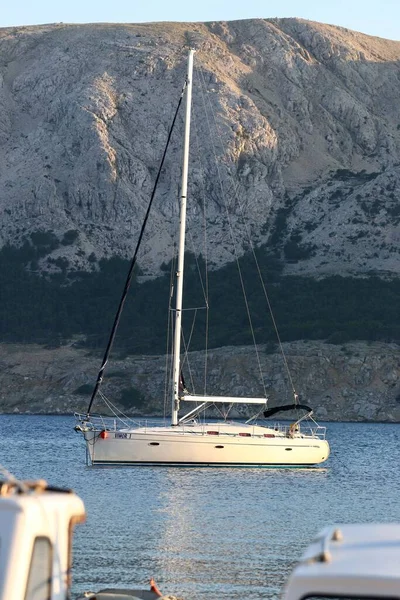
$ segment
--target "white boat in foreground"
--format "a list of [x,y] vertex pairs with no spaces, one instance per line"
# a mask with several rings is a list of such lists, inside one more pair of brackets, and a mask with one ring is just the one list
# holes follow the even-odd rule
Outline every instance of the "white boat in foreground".
[[361,599],[400,598],[400,524],[396,523],[375,524],[343,524],[323,529],[303,555],[299,563],[294,569],[285,587],[282,600],[301,600],[305,598],[356,598]]
[[[0,600],[63,600],[70,598],[73,530],[75,525],[85,520],[85,509],[82,500],[72,491],[51,487],[44,481],[18,481],[12,478],[0,482]],[[295,567],[283,591],[282,600],[302,600],[306,598],[379,599],[400,599],[400,523],[382,524],[346,524],[325,528],[311,544]],[[88,591],[75,600],[161,600],[162,596],[154,581],[150,580],[149,589],[126,589],[108,588],[96,592]],[[177,600],[172,596],[164,596],[165,600]]]
[[[188,393],[183,382],[181,359],[184,259],[186,226],[186,204],[188,184],[188,169],[193,63],[194,50],[189,51],[187,76],[183,93],[186,97],[186,109],[180,206],[179,249],[175,285],[175,307],[173,311],[175,322],[173,341],[171,377],[172,413],[170,425],[161,427],[145,423],[130,424],[128,419],[109,420],[95,416],[90,412],[101,382],[128,288],[137,251],[132,262],[124,292],[92,397],[86,414],[77,414],[77,423],[75,429],[83,434],[87,448],[88,462],[94,465],[150,465],[203,466],[309,466],[319,464],[327,460],[330,450],[325,435],[325,427],[320,427],[312,418],[312,409],[298,403],[298,397],[293,387],[294,402],[288,407],[296,413],[295,421],[290,427],[256,422],[261,413],[267,415],[272,411],[267,409],[267,397],[220,397]],[[242,424],[227,421],[227,416],[231,407],[238,404],[257,405],[257,415]],[[219,413],[226,417],[219,423],[205,423],[205,411],[214,405]],[[195,403],[195,407],[182,417],[179,413],[182,402]],[[139,245],[150,208],[150,204],[139,239]],[[299,416],[300,409],[306,410],[306,415]]]
[[[34,481],[18,481],[11,477],[4,481],[0,481],[0,600],[65,600],[70,597],[71,585],[72,543],[74,526],[85,521],[86,514],[83,502],[72,490],[50,487],[44,480]],[[121,589],[109,588],[94,592],[88,591],[75,600],[89,599],[98,600],[158,600],[163,596],[152,579],[148,589]]]

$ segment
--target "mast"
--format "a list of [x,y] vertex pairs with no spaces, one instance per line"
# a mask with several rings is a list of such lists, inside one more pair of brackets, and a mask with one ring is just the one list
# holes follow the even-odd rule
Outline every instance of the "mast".
[[185,127],[184,136],[182,173],[180,205],[180,223],[179,234],[178,265],[176,275],[176,303],[175,326],[173,353],[173,383],[172,412],[171,425],[174,426],[178,425],[180,374],[180,351],[181,341],[182,319],[183,279],[186,224],[187,189],[188,173],[189,149],[191,109],[192,85],[193,63],[194,50],[190,48],[188,57],[186,95]]

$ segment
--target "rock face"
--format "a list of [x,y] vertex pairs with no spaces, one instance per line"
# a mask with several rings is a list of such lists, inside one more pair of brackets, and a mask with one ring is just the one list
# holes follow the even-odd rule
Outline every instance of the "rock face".
[[[54,25],[0,29],[0,246],[34,243],[34,234],[51,232],[58,239],[31,269],[40,271],[93,269],[101,257],[131,257],[149,200],[172,119],[185,80],[187,47],[197,48],[188,214],[188,226],[195,253],[203,252],[199,242],[205,238],[202,222],[207,215],[208,259],[216,269],[253,245],[266,244],[285,261],[285,273],[322,277],[334,274],[363,276],[372,271],[386,278],[399,276],[400,207],[398,197],[400,178],[400,43],[368,36],[340,28],[296,19],[263,19],[224,23],[113,25]],[[399,347],[392,345],[347,344],[343,347],[297,342],[285,347],[295,387],[315,408],[318,419],[400,421]],[[1,412],[69,412],[86,409],[88,397],[77,393],[94,381],[100,361],[71,346],[55,349],[4,345],[0,347]],[[259,371],[272,404],[291,400],[291,388],[280,357],[260,349],[260,368],[248,348],[227,348],[211,351],[209,393],[263,394]],[[180,117],[169,150],[139,260],[144,275],[155,275],[171,257],[176,230],[183,123]],[[128,358],[117,362],[103,390],[131,411],[164,414],[164,357]],[[134,388],[145,396],[135,408],[124,391]],[[193,373],[204,371],[204,355],[192,353]],[[188,384],[200,391],[199,381]],[[206,114],[198,117],[199,108],[206,108]]]
[[[400,376],[399,371],[400,349],[397,345],[354,343],[338,346],[314,342],[298,342],[283,345],[291,377],[291,385],[281,354],[267,354],[264,347],[259,347],[259,362],[255,356],[254,351],[246,347],[217,349],[209,352],[208,361],[207,393],[214,394],[249,395],[268,394],[270,407],[293,402],[292,385],[301,396],[302,401],[313,406],[317,419],[332,421],[400,421]],[[101,360],[71,346],[54,349],[0,344],[0,413],[61,413],[86,412],[91,392]],[[166,364],[165,357],[147,356],[111,360],[102,388],[106,397],[130,414],[151,414],[162,416],[170,413],[170,396],[164,397]],[[194,376],[187,376],[186,385],[193,392],[202,393],[204,388],[200,380],[205,371],[204,353],[192,353],[188,357],[184,371]],[[142,393],[143,402],[140,407],[120,402],[124,391],[132,387]],[[99,397],[95,412],[101,412],[104,407]]]
[[[54,25],[1,29],[0,39],[0,244],[19,244],[33,232],[52,231],[61,240],[66,232],[75,232],[74,243],[59,246],[39,261],[39,270],[57,269],[57,259],[66,259],[70,270],[93,268],[99,258],[112,255],[131,256],[148,202],[185,73],[187,45],[197,47],[194,107],[207,106],[207,117],[194,118],[189,217],[195,252],[201,251],[195,244],[204,237],[200,224],[205,196],[209,221],[208,239],[213,241],[207,254],[216,267],[233,258],[231,233],[226,224],[226,204],[232,228],[238,235],[238,252],[248,248],[248,229],[255,244],[268,243],[289,259],[285,272],[322,276],[335,273],[359,275],[372,271],[397,276],[400,211],[398,203],[400,124],[400,43],[371,37],[336,27],[295,19],[261,19],[223,23],[114,25]],[[153,274],[170,258],[180,174],[180,119],[165,166],[140,260],[141,269]],[[207,125],[214,131],[211,145]]]

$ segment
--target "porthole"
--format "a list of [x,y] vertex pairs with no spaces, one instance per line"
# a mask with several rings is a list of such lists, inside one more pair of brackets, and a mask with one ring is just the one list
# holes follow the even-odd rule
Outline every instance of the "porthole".
[[225,447],[222,445],[218,445],[214,447],[218,449],[222,449]]
[[286,451],[292,451],[292,448],[285,448]]
[[150,442],[149,445],[152,446],[158,446],[161,445],[157,442]]

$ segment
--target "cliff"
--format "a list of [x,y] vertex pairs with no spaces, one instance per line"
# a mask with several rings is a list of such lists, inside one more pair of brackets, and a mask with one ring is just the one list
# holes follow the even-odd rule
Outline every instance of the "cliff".
[[[284,265],[284,275],[299,274],[318,279],[331,275],[366,276],[372,272],[382,278],[397,279],[399,271],[400,210],[398,200],[400,172],[400,43],[299,19],[260,19],[247,21],[186,24],[76,25],[61,24],[0,29],[0,247],[41,248],[25,257],[22,267],[38,275],[81,273],[98,269],[101,257],[132,256],[185,75],[187,46],[196,47],[194,111],[206,104],[209,119],[194,117],[189,193],[188,224],[195,254],[200,252],[197,242],[205,237],[201,226],[205,198],[207,202],[209,261],[215,270],[249,248],[248,230],[255,245],[265,245]],[[319,419],[380,420],[399,421],[398,345],[354,343],[337,346],[316,342],[295,342],[285,345],[296,388],[315,409]],[[89,389],[101,360],[70,344],[51,349],[33,345],[1,345],[1,412],[68,412],[86,409]],[[180,118],[172,142],[139,259],[143,277],[158,276],[172,255],[180,171],[180,141],[183,124]],[[163,357],[128,357],[116,361],[103,390],[129,411],[163,413]],[[212,350],[209,392],[262,393],[247,347]],[[279,356],[260,349],[262,379],[272,404],[291,398]],[[191,354],[195,370],[200,373],[202,354]],[[18,303],[15,286],[3,290]],[[235,231],[237,249],[232,248],[231,231]],[[210,146],[208,126],[211,122],[214,136]],[[68,277],[59,285],[68,286]]]
[[[218,179],[230,197],[229,208],[232,228],[238,233],[239,253],[247,248],[245,231],[250,227],[254,244],[267,243],[286,260],[285,272],[321,276],[340,273],[359,276],[372,271],[385,276],[397,276],[400,211],[397,196],[399,184],[400,110],[399,43],[327,25],[295,19],[262,19],[245,21],[186,24],[78,25],[59,24],[0,29],[0,244],[20,245],[36,232],[52,232],[60,242],[30,267],[40,272],[56,272],[63,267],[70,271],[94,269],[101,256],[131,257],[184,79],[187,45],[196,46],[194,110],[206,101],[215,136],[211,145],[205,119],[195,120],[188,221],[195,241],[202,237],[198,216],[205,191],[209,221],[210,259],[215,269],[233,258]],[[162,263],[169,257],[179,180],[179,141],[182,124],[181,120],[167,160],[139,263],[146,274],[157,274]]]
[[[396,345],[354,343],[338,346],[314,342],[298,342],[283,345],[294,386],[304,402],[314,407],[316,419],[331,421],[400,421],[400,376],[399,372],[400,348]],[[0,344],[0,413],[61,413],[86,412],[90,395],[102,360],[70,345],[50,350],[37,346],[25,346]],[[281,354],[267,354],[264,347],[259,347],[260,370],[253,350],[245,347],[210,350],[208,358],[208,394],[254,395],[263,394],[260,372],[269,398],[269,406],[292,402],[293,398]],[[170,410],[170,397],[164,397],[166,362],[165,357],[142,356],[111,359],[102,388],[104,395],[126,413],[137,415],[163,415]],[[192,391],[203,392],[199,377],[204,371],[204,353],[190,353],[184,370],[193,374],[193,380],[187,375],[186,385]],[[100,412],[105,408],[99,397],[93,412]]]

